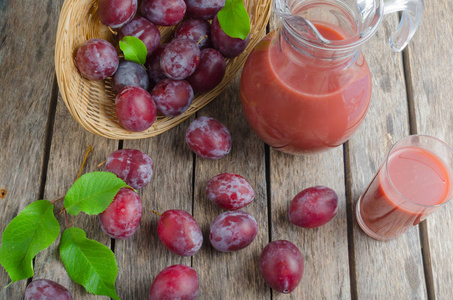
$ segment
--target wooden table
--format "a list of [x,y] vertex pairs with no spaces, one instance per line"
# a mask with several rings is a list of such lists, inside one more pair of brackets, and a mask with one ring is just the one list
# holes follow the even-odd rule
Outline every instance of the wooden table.
[[[401,138],[414,133],[433,135],[453,145],[453,116],[451,103],[453,80],[453,2],[448,0],[426,1],[422,24],[408,48],[401,54],[393,53],[388,44],[389,33],[397,24],[397,15],[387,16],[377,34],[362,48],[373,74],[373,89],[372,102],[366,119],[354,136],[342,146],[323,154],[297,157],[276,152],[260,141],[247,125],[240,106],[238,91],[239,75],[218,98],[197,113],[217,118],[230,129],[234,142],[231,154],[216,162],[196,158],[184,143],[184,132],[193,117],[177,127],[155,138],[131,141],[113,141],[88,133],[72,118],[58,93],[54,68],[54,48],[58,16],[64,0],[0,0],[0,188],[8,190],[5,198],[1,199],[0,232],[27,204],[39,199],[53,200],[64,195],[75,179],[86,147],[93,144],[94,152],[88,161],[86,171],[100,170],[96,166],[117,148],[137,148],[149,154],[155,162],[155,175],[150,185],[139,192],[145,205],[141,227],[129,241],[113,241],[100,230],[97,218],[81,215],[72,218],[72,225],[85,229],[90,237],[114,249],[119,267],[117,290],[122,299],[148,299],[149,288],[155,276],[165,267],[180,263],[190,265],[197,270],[200,280],[200,299],[453,299],[453,208],[451,203],[398,239],[387,242],[378,242],[365,235],[356,224],[353,206],[375,173],[391,145]],[[214,251],[208,241],[209,223],[222,211],[209,202],[204,192],[207,180],[222,172],[236,172],[246,177],[256,190],[256,201],[245,209],[257,219],[260,227],[258,235],[252,245],[242,251],[227,254]],[[259,255],[269,240],[288,239],[300,248],[305,261],[304,277],[298,288],[288,297],[271,290],[264,282],[258,270]],[[153,208],[162,211],[175,208],[183,209],[193,214],[202,228],[206,240],[200,252],[193,257],[185,258],[174,255],[165,249],[156,235],[157,217],[151,213]],[[308,230],[292,226],[287,219],[288,202],[301,190],[312,185],[328,185],[339,194],[339,210],[336,218],[321,228]],[[57,241],[34,260],[35,278],[52,279],[67,287],[75,299],[98,299],[105,298],[90,295],[69,279],[59,258]],[[22,299],[28,281],[24,280],[0,290],[0,299]],[[0,286],[6,286],[10,279],[1,267]],[[268,29],[276,28],[277,21],[273,18]],[[66,228],[63,218],[59,218],[62,230]]]

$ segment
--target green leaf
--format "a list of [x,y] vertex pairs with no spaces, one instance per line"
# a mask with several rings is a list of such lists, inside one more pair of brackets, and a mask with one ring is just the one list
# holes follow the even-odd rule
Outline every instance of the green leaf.
[[68,274],[73,281],[85,287],[86,291],[98,295],[104,295],[119,300],[115,287],[115,283],[118,272],[118,267],[113,252],[106,246],[96,241],[86,238],[86,234],[82,229],[73,227],[65,230],[62,236],[59,250],[61,258]]
[[114,197],[121,188],[128,187],[125,182],[114,174],[109,172],[93,172],[85,174],[79,178],[69,190],[66,195],[64,201],[64,205],[67,212],[72,215],[76,215],[81,211],[82,211],[89,215],[96,215],[103,212],[111,203]]
[[60,230],[59,224],[54,215],[53,210],[54,206],[47,200],[38,200],[25,207],[10,223],[6,228],[2,237],[2,243],[0,249],[0,264],[5,268],[13,282],[23,279],[29,278],[33,276],[33,269],[32,260],[38,253],[52,244],[58,237]]
[[225,5],[218,13],[218,20],[221,27],[224,32],[229,36],[235,38],[239,38],[245,40],[250,32],[250,19],[242,0],[226,0]]
[[146,62],[146,58],[148,53],[147,49],[144,43],[140,39],[133,36],[126,36],[121,40],[119,42],[119,48],[123,51],[125,59],[131,61],[135,62],[142,65]]

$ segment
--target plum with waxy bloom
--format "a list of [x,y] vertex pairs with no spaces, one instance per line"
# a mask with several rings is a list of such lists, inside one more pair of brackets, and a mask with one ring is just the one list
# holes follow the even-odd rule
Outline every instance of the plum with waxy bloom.
[[172,26],[178,24],[184,17],[186,10],[186,3],[182,0],[142,0],[140,9],[142,14],[150,21],[154,24],[160,26]]
[[187,144],[192,151],[200,157],[208,159],[219,159],[227,155],[231,151],[232,143],[231,136],[227,128],[222,123],[215,119],[210,117],[203,116],[194,120],[189,126],[186,131],[185,139]]
[[198,44],[198,48],[203,49],[209,47],[211,44],[210,34],[211,30],[211,26],[209,22],[203,20],[193,19],[187,19],[182,22],[175,32],[175,38],[186,38],[191,40]]
[[151,286],[149,294],[149,300],[179,299],[184,300],[194,300],[197,298],[199,290],[199,280],[196,271],[192,268],[185,265],[175,265],[168,267],[161,271],[154,280]]
[[154,164],[151,158],[146,154],[139,150],[133,149],[121,149],[111,153],[107,159],[105,167],[106,171],[113,173],[126,182],[127,184],[135,189],[140,189],[147,185],[151,180],[154,169]]
[[162,53],[161,52],[160,64],[162,72],[168,77],[175,80],[181,80],[186,78],[193,74],[197,67],[200,61],[200,50],[195,42],[189,39],[181,38],[176,38],[166,45]]
[[66,288],[59,284],[51,280],[43,279],[33,280],[26,288],[25,293],[24,300],[45,300],[49,299],[68,300],[73,300],[73,299],[70,293]]
[[278,240],[270,243],[264,248],[260,258],[259,268],[262,275],[267,284],[273,289],[281,293],[287,294],[293,291],[299,284],[303,276],[304,266],[303,258],[298,248],[291,242],[284,240]]
[[258,225],[254,217],[248,213],[243,211],[229,211],[221,214],[211,223],[210,230],[210,241],[213,247],[218,250],[224,252],[236,251],[244,248],[250,245],[256,237],[258,230]]
[[121,60],[118,68],[112,79],[112,87],[115,94],[117,94],[124,88],[128,86],[137,86],[147,90],[149,86],[149,77],[144,67],[134,62],[125,60]]
[[200,55],[200,62],[193,74],[189,76],[186,80],[190,83],[195,93],[207,92],[215,88],[223,79],[225,74],[226,68],[226,64],[224,58],[220,52],[212,48],[202,49]]
[[253,189],[246,179],[238,174],[228,173],[222,173],[210,179],[206,187],[207,198],[220,207],[229,210],[238,210],[248,205],[254,200],[255,194]]
[[76,65],[82,76],[88,79],[96,81],[99,80],[103,80],[113,75],[118,68],[119,60],[116,50],[110,43],[102,39],[90,39],[83,43],[78,49],[76,55]]
[[174,117],[180,115],[188,109],[194,98],[194,94],[191,86],[187,81],[183,80],[164,79],[157,83],[151,92],[151,95],[156,104],[158,110],[163,114],[168,117]]
[[133,19],[137,11],[138,4],[137,0],[98,0],[98,13],[100,21],[105,25],[114,28],[120,28],[128,22]]
[[119,123],[124,128],[130,131],[138,132],[146,130],[153,124],[157,117],[157,111],[156,106],[152,98],[148,92],[140,87],[133,86],[129,86],[122,89],[119,94],[117,94],[115,101],[115,108]]
[[161,35],[159,30],[157,26],[150,22],[146,18],[140,17],[131,21],[121,28],[119,39],[121,40],[124,36],[133,36],[140,39],[145,45],[147,49],[147,56],[149,56],[156,50],[160,43],[161,39]]
[[219,23],[217,15],[216,15],[212,22],[211,31],[211,39],[215,49],[217,49],[224,57],[229,58],[233,58],[241,54],[245,49],[249,42],[250,38],[250,33],[244,41],[240,38],[234,38],[229,36],[224,32]]
[[200,227],[194,218],[188,213],[182,210],[167,210],[160,217],[157,228],[158,235],[163,244],[171,251],[176,254],[182,256],[191,256],[197,253],[201,247],[203,242],[203,238]]
[[296,195],[291,202],[289,210],[289,218],[290,222],[297,226],[305,228],[314,228],[319,227],[327,223],[336,216],[338,209],[338,198],[335,192],[330,188],[323,186],[314,186],[316,187],[307,188]]

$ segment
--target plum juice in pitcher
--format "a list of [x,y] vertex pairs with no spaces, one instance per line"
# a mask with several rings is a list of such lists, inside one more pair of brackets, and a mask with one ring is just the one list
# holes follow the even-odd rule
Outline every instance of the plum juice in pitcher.
[[385,13],[404,10],[400,26],[389,41],[395,51],[401,51],[413,35],[421,18],[421,0],[406,1],[403,5],[396,1],[389,1],[384,4],[382,0],[358,0],[352,1],[330,0],[274,0],[275,10],[283,22],[280,29],[269,34],[257,45],[250,55],[243,69],[240,88],[241,102],[247,120],[251,127],[263,141],[278,150],[289,153],[298,154],[324,151],[342,144],[355,132],[365,117],[371,98],[371,74],[367,63],[360,49],[362,44],[374,35]]

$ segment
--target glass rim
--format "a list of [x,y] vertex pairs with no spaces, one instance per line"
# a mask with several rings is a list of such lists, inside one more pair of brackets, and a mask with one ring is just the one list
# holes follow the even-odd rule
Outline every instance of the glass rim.
[[[394,184],[389,173],[388,163],[391,155],[395,147],[403,141],[410,138],[419,137],[427,138],[439,142],[444,146],[447,150],[453,154],[453,148],[443,141],[438,138],[429,135],[419,134],[414,134],[402,138],[392,145],[391,149],[387,153],[385,162],[386,174],[388,178],[392,188],[397,192],[399,196],[410,203],[420,207],[431,208],[441,207],[451,201],[453,195],[445,201],[441,203],[433,205],[426,205],[414,202],[402,194]],[[450,194],[452,189],[450,188]]]

